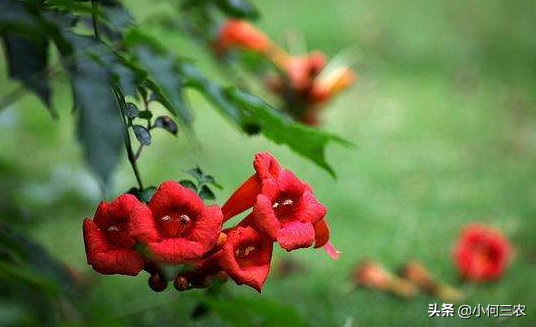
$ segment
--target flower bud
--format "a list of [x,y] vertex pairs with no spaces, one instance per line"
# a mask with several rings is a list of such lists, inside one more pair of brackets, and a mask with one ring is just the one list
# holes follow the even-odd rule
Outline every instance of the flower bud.
[[160,292],[164,291],[167,287],[167,281],[165,281],[159,273],[152,273],[148,280],[149,287],[156,292]]
[[372,289],[376,289],[394,294],[400,297],[408,299],[413,298],[416,294],[417,290],[415,286],[408,282],[395,276],[379,264],[373,261],[368,260],[362,262],[357,266],[353,276],[354,282],[358,285]]
[[174,285],[175,289],[181,292],[191,289],[192,287],[190,283],[186,277],[180,275],[176,277],[174,281]]
[[419,288],[432,295],[446,302],[457,302],[462,298],[462,294],[456,289],[446,284],[442,283],[432,276],[420,262],[416,261],[411,261],[404,265],[400,272],[401,277],[409,281]]

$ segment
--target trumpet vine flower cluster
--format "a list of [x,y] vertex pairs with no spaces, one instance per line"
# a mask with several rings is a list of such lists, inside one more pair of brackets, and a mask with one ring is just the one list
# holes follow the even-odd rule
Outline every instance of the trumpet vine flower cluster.
[[[206,288],[216,281],[224,281],[230,276],[238,285],[245,284],[260,292],[269,274],[273,247],[276,243],[287,251],[311,247],[325,247],[329,255],[337,259],[338,252],[329,241],[329,228],[326,218],[326,207],[317,200],[310,185],[300,179],[290,170],[282,168],[277,160],[268,151],[256,155],[254,161],[255,173],[243,182],[222,207],[215,204],[207,205],[197,193],[175,181],[166,181],[160,185],[147,204],[130,194],[122,194],[111,202],[100,202],[93,219],[85,218],[83,225],[84,239],[88,263],[99,273],[112,274],[137,275],[142,269],[150,273],[149,284],[154,291],[163,291],[172,280],[176,288],[181,291],[193,288]],[[248,214],[233,227],[224,228],[223,224],[232,218],[248,210]]]
[[276,69],[267,73],[265,77],[265,83],[268,88],[282,99],[285,105],[285,110],[296,119],[308,125],[317,125],[321,123],[320,114],[325,103],[354,82],[356,78],[355,72],[347,65],[342,63],[328,62],[327,57],[321,51],[313,51],[309,53],[300,55],[292,55],[288,53],[274,42],[262,31],[247,21],[234,19],[229,19],[223,23],[216,38],[215,45],[216,52],[220,55],[231,50],[246,50],[261,54],[271,61]]

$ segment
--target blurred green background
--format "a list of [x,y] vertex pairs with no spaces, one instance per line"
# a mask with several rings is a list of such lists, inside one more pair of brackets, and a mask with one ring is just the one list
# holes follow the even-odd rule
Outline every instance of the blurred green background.
[[[338,174],[337,181],[306,160],[260,137],[249,138],[236,131],[196,93],[188,94],[196,113],[196,142],[181,136],[177,139],[162,131],[155,132],[152,146],[143,153],[140,166],[146,184],[157,184],[164,180],[185,178],[183,171],[198,164],[215,177],[226,189],[216,192],[220,204],[251,171],[253,154],[267,149],[309,183],[328,208],[333,242],[343,253],[339,261],[332,261],[323,251],[310,249],[286,253],[276,250],[274,266],[285,257],[300,263],[300,272],[283,277],[271,275],[261,296],[246,287],[228,287],[231,291],[251,299],[275,299],[296,308],[309,326],[491,326],[528,326],[536,323],[536,244],[536,114],[536,3],[528,0],[372,1],[271,0],[255,2],[263,15],[259,24],[273,38],[283,43],[289,32],[301,32],[310,50],[319,49],[334,57],[343,48],[355,52],[358,83],[327,106],[325,128],[357,143],[357,149],[329,147],[328,158]],[[234,326],[225,319],[214,314],[195,321],[187,318],[196,302],[196,292],[179,294],[171,288],[161,295],[149,291],[145,274],[134,278],[98,275],[86,264],[81,230],[83,217],[92,216],[101,196],[97,183],[87,171],[74,135],[68,87],[61,79],[55,83],[55,101],[62,118],[55,123],[35,97],[29,95],[0,113],[0,181],[3,201],[16,202],[18,210],[0,212],[0,218],[28,232],[54,254],[91,281],[86,304],[102,316],[99,326]],[[424,295],[407,302],[382,293],[354,288],[348,278],[357,260],[373,257],[393,271],[410,259],[419,259],[436,276],[461,288],[467,294],[464,304],[526,304],[526,317],[498,318],[428,318],[428,303],[442,302]],[[500,281],[485,285],[461,284],[451,260],[451,247],[462,225],[470,221],[481,221],[500,227],[513,241],[517,249],[515,261]],[[169,9],[170,2],[127,0],[127,4],[139,21],[177,53],[197,59],[209,76],[219,76],[210,55],[172,30],[165,30],[151,23],[151,15]],[[126,159],[118,169],[108,199],[135,184]],[[0,296],[0,326],[10,326],[28,316]],[[6,78],[6,66],[2,62],[2,97],[18,86]],[[247,316],[248,304],[241,309]]]

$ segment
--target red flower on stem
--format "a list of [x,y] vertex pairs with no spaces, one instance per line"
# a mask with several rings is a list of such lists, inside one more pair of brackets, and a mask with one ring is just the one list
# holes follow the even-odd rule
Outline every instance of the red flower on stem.
[[339,253],[329,244],[329,229],[325,221],[321,223],[326,213],[326,209],[314,196],[310,186],[296,177],[290,170],[283,169],[274,157],[268,151],[256,154],[254,161],[254,166],[256,173],[240,186],[224,205],[222,209],[226,220],[248,209],[253,206],[253,212],[241,222],[240,226],[253,226],[259,231],[268,235],[272,240],[276,240],[288,251],[313,245],[316,238],[318,247],[326,245],[326,249],[332,248],[330,255],[335,258]]
[[260,292],[269,273],[273,246],[273,242],[268,238],[251,227],[237,227],[230,230],[226,242],[223,247],[219,263],[221,267],[238,285],[245,284],[255,289]]
[[229,19],[221,26],[217,40],[216,46],[219,51],[223,51],[234,48],[245,49],[261,52],[265,52],[269,50],[271,46],[271,41],[262,31],[247,21],[236,19]]
[[510,263],[513,253],[513,249],[509,241],[499,229],[482,224],[474,223],[469,224],[464,227],[455,247],[454,252],[454,260],[461,275],[464,279],[482,282],[495,280],[501,277],[504,271]]
[[299,179],[289,170],[282,170],[277,178],[277,188],[275,192],[271,194],[259,194],[253,207],[253,223],[261,232],[265,233],[278,242],[282,247],[288,251],[300,248],[310,247],[315,242],[315,232],[314,225],[324,218],[327,209],[315,198],[309,185]]
[[140,204],[135,196],[128,194],[123,194],[111,202],[101,202],[98,207],[94,216],[93,220],[86,218],[83,224],[84,241],[86,250],[87,261],[98,272],[104,274],[114,274],[137,275],[143,268],[146,260],[138,253],[133,248],[136,242],[128,230],[128,225],[132,209]]
[[168,181],[161,184],[153,196],[148,205],[138,205],[132,213],[132,217],[129,226],[131,234],[147,247],[151,258],[158,262],[176,264],[183,263],[200,258],[215,245],[220,234],[222,222],[222,214],[220,208],[216,205],[206,206],[198,195],[193,191],[174,181]]

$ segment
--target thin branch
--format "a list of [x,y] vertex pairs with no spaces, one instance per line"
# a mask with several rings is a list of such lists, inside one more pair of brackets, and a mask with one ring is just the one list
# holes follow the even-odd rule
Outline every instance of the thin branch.
[[97,15],[98,9],[98,5],[96,1],[95,0],[91,0],[92,6],[92,19],[94,34],[95,38],[100,39],[100,34],[98,28],[98,19]]
[[124,125],[124,141],[128,159],[130,163],[138,184],[140,191],[143,191],[144,189],[140,174],[138,168],[137,164],[136,157],[133,152],[131,140],[128,128],[132,124],[126,122],[125,115],[126,107],[126,103],[125,99],[118,86],[114,85],[112,88],[115,94],[120,107],[122,120]]

